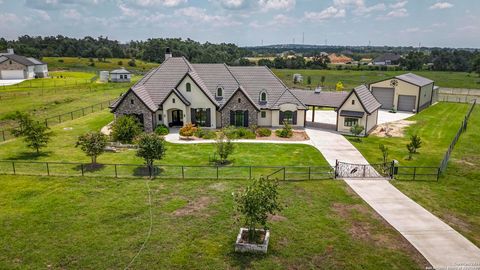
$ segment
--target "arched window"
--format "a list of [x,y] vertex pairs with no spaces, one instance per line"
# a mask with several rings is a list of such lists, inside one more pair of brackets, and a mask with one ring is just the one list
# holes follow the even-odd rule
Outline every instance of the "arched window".
[[186,90],[187,92],[191,92],[191,84],[190,83],[186,83]]
[[267,93],[264,91],[263,90],[260,94],[260,102],[267,102]]
[[351,104],[354,105],[355,105],[355,100],[353,98]]
[[218,87],[217,90],[217,97],[222,97],[223,95],[223,89],[220,87]]

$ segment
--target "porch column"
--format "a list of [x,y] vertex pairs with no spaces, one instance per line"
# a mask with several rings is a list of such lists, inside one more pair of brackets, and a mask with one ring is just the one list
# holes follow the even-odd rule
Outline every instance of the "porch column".
[[313,106],[312,117],[312,122],[315,122],[315,106]]

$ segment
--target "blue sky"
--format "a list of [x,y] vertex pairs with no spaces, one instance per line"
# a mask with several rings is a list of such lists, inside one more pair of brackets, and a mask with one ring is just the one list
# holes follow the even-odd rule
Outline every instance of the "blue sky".
[[203,42],[232,42],[241,46],[266,44],[291,43],[302,43],[302,33],[305,33],[305,44],[352,45],[397,45],[416,46],[420,43],[424,46],[457,47],[480,47],[480,1],[475,0],[269,0],[19,0],[0,0],[0,36],[12,39],[20,35],[55,35],[60,34],[75,37],[91,36],[96,37],[101,35],[122,41],[141,40],[152,37],[174,37],[189,38]]

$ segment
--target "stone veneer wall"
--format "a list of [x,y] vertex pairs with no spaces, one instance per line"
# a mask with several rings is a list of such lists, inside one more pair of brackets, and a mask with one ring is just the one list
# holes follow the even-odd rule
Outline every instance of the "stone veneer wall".
[[[116,109],[114,112],[115,117],[132,114],[143,114],[144,126],[144,130],[147,132],[153,132],[154,129],[152,119],[152,113],[143,103],[136,95],[131,92],[129,92],[122,102]],[[130,103],[133,98],[134,104]]]
[[[234,95],[221,111],[221,119],[222,127],[230,126],[230,111],[242,110],[243,111],[248,110],[249,114],[248,121],[249,119],[249,126],[258,124],[258,112],[256,109],[247,98],[241,91],[237,91]],[[238,101],[239,97],[241,100],[240,104]]]
[[[24,70],[26,69],[26,66],[16,62],[12,60],[12,64],[10,64],[10,59],[7,59],[7,60],[1,63],[0,64],[0,70]],[[25,71],[24,72],[24,78],[25,76]]]

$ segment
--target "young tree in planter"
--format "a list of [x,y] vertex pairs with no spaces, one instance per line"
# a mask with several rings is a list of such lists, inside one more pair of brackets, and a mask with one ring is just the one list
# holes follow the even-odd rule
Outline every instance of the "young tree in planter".
[[107,143],[107,136],[99,132],[88,132],[87,134],[81,135],[76,143],[75,147],[80,147],[82,151],[86,153],[87,156],[91,157],[91,162],[95,165],[98,156],[102,154]]
[[161,160],[165,153],[165,143],[164,138],[154,133],[149,134],[143,133],[145,134],[140,135],[138,139],[138,149],[136,153],[137,156],[143,158],[148,168],[151,176],[151,174],[155,160]]
[[141,125],[135,117],[126,115],[117,118],[113,124],[111,128],[111,134],[114,140],[123,143],[132,143],[135,137],[137,137],[142,131]]
[[231,141],[227,136],[224,131],[221,131],[217,138],[216,143],[216,151],[220,159],[219,163],[222,165],[227,163],[228,161],[228,156],[234,152],[234,145]]
[[248,242],[253,243],[257,243],[260,235],[256,231],[257,226],[261,225],[265,231],[268,229],[267,224],[268,214],[274,215],[277,211],[281,211],[282,207],[278,201],[278,182],[266,179],[262,177],[262,178],[253,181],[251,185],[247,186],[243,192],[237,193],[234,196],[237,211],[243,215],[244,223],[248,230]]
[[26,113],[17,112],[15,117],[19,125],[15,130],[14,128],[12,132],[15,137],[23,137],[29,148],[35,149],[37,154],[39,154],[41,148],[46,147],[49,141],[52,134],[46,126],[34,120]]
[[350,132],[355,136],[356,140],[360,142],[361,140],[362,139],[358,136],[364,131],[364,127],[361,125],[355,124],[355,125],[351,127]]
[[383,144],[381,144],[380,143],[379,148],[382,153],[383,165],[383,173],[389,172],[388,171],[389,168],[388,163],[389,149]]

